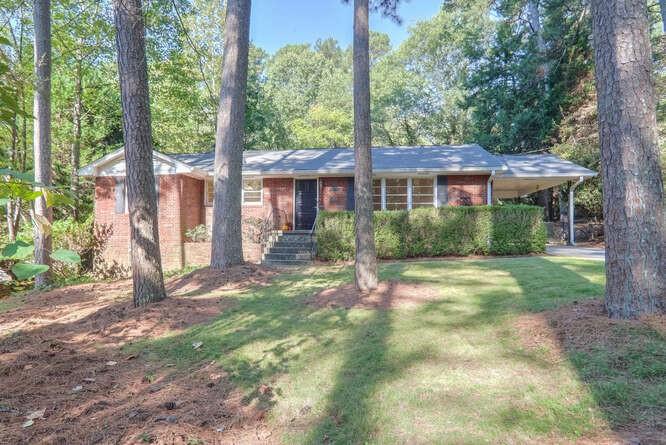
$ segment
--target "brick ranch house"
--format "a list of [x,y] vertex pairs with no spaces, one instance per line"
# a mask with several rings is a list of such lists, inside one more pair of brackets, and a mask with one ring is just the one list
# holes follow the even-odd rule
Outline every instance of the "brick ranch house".
[[[495,156],[478,145],[443,146],[381,147],[372,149],[374,206],[376,210],[409,209],[428,206],[490,205],[498,199],[519,197],[568,182],[577,184],[597,173],[549,154]],[[347,148],[265,151],[245,151],[243,162],[242,214],[244,234],[244,254],[247,261],[261,261],[263,247],[253,228],[262,223],[272,229],[288,231],[311,230],[318,210],[337,211],[354,209],[353,177],[354,167],[354,151]],[[188,264],[206,264],[209,260],[210,244],[188,242],[186,231],[201,225],[211,228],[213,189],[212,185],[214,153],[168,154],[154,152],[154,171],[157,179],[159,232],[164,269],[176,269]],[[80,175],[95,178],[94,215],[96,224],[112,225],[113,232],[106,247],[105,257],[129,265],[129,225],[125,187],[124,151],[120,149],[80,169]]]

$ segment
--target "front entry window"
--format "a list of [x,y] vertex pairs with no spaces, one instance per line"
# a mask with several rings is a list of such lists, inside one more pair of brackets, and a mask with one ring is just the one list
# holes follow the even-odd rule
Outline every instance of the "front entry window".
[[262,205],[262,178],[243,178],[242,203],[245,205]]

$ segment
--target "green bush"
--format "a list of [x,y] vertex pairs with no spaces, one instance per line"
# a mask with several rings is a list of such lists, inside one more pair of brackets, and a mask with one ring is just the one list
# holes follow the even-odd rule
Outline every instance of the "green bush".
[[[545,251],[546,233],[542,219],[543,211],[540,207],[521,205],[502,205],[498,206],[480,206],[424,208],[407,211],[374,211],[374,224],[377,253],[378,258],[397,258],[456,255],[516,255]],[[354,212],[321,212],[318,217],[316,231],[318,257],[325,260],[348,260],[354,257]]]

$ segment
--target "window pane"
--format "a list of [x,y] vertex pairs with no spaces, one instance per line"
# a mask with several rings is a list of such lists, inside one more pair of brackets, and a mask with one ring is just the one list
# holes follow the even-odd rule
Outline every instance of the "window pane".
[[249,203],[260,203],[261,201],[261,192],[259,191],[248,191],[244,192],[244,202]]
[[214,194],[214,188],[213,179],[208,179],[210,180],[206,180],[206,184],[205,191],[206,194],[205,199],[205,204],[209,206],[213,204]]
[[407,208],[407,178],[386,178],[386,204],[388,210],[401,210]]
[[247,178],[243,180],[243,203],[250,204],[257,204],[261,203],[262,197],[262,180],[259,178]]
[[244,179],[243,182],[243,189],[246,191],[260,191],[261,189],[261,179]]
[[373,179],[372,185],[373,187],[373,209],[376,210],[381,210],[381,179]]
[[420,178],[412,178],[412,208],[425,207],[429,207],[433,206],[434,195],[433,182],[433,178]]

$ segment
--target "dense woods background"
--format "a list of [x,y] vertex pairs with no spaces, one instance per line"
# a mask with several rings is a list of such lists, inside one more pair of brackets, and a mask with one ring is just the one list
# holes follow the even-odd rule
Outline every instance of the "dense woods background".
[[[584,0],[469,0],[446,0],[437,15],[411,28],[408,39],[396,48],[385,34],[370,33],[372,145],[404,145],[476,142],[495,152],[531,152],[548,150],[598,171],[599,157],[589,4]],[[118,85],[111,2],[92,0],[57,0],[53,2],[53,133],[52,137],[54,181],[80,190],[80,205],[57,210],[63,216],[85,217],[91,205],[89,186],[77,187],[76,168],[122,146],[121,104]],[[246,149],[266,149],[353,146],[352,79],[352,50],[330,38],[315,42],[288,45],[272,54],[252,45],[250,52],[246,114]],[[147,47],[154,148],[166,152],[209,151],[213,149],[224,31],[224,2],[207,0],[154,0],[146,3]],[[23,0],[0,0],[0,47],[8,65],[0,80],[17,99],[22,111],[9,117],[10,125],[0,128],[0,166],[25,171],[32,169],[33,31],[31,3]],[[654,67],[659,101],[658,117],[662,137],[665,132],[666,90],[665,45],[658,1],[648,2],[653,20]],[[598,180],[588,182],[577,195],[578,205],[592,216],[601,216],[601,192]]]

